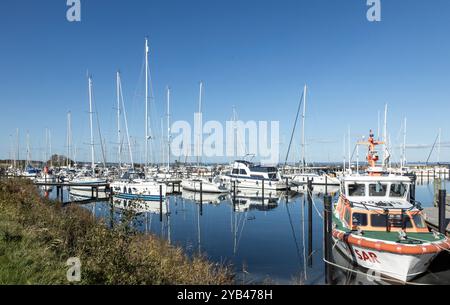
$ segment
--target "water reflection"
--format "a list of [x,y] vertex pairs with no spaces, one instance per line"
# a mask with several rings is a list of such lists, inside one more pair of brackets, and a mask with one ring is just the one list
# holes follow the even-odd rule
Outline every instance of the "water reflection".
[[[238,275],[238,283],[260,283],[270,278],[272,282],[286,284],[294,283],[311,284],[324,284],[323,239],[323,220],[321,216],[323,209],[323,196],[325,191],[338,197],[339,187],[314,186],[310,197],[304,186],[293,192],[266,192],[263,199],[261,190],[241,190],[234,195],[203,194],[201,200],[199,193],[187,192],[174,196],[168,196],[161,207],[159,202],[134,202],[117,198],[110,202],[94,202],[79,205],[92,213],[93,217],[101,218],[112,226],[120,222],[128,212],[135,213],[131,225],[138,231],[157,235],[182,248],[190,255],[196,253],[204,253],[211,261],[232,263]],[[355,267],[334,248],[333,254],[336,261],[342,268],[331,268],[334,284],[392,284],[388,281],[367,277],[367,271]],[[450,283],[448,268],[448,256],[436,262],[435,270],[417,280],[416,283],[432,283],[445,280]],[[433,206],[434,185],[417,185],[417,200],[422,202],[424,207]],[[83,196],[69,196],[66,190],[64,194],[65,201],[86,200]],[[56,191],[48,193],[50,198],[56,197]]]

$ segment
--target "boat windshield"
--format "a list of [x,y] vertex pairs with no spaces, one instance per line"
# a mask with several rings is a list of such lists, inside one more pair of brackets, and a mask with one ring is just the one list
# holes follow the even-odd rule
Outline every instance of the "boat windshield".
[[348,195],[350,196],[361,197],[365,196],[365,184],[359,184],[355,183],[353,184],[349,184],[348,187]]
[[402,183],[393,183],[392,185],[391,183],[390,193],[390,197],[400,198],[404,197],[407,191],[407,186]]
[[377,184],[370,184],[369,187],[369,196],[374,197],[382,197],[386,196],[387,188],[387,184],[375,183]]

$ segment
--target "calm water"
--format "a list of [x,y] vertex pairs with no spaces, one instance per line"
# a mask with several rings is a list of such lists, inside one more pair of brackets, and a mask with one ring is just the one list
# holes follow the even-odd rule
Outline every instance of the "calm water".
[[[201,252],[213,261],[231,263],[238,274],[239,283],[259,283],[269,280],[274,283],[287,284],[293,283],[324,284],[324,264],[322,260],[323,224],[322,216],[324,187],[315,187],[311,209],[302,190],[298,193],[265,194],[271,199],[257,198],[258,194],[250,192],[238,197],[236,205],[233,205],[231,196],[203,195],[204,205],[199,205],[199,194],[187,193],[177,196],[170,196],[163,206],[163,213],[161,222],[159,202],[141,204],[115,199],[113,205],[107,202],[100,202],[80,205],[97,217],[102,218],[109,224],[113,216],[115,222],[121,220],[123,209],[131,205],[139,212],[133,222],[133,226],[140,231],[155,234],[168,240],[174,245],[182,246],[188,254]],[[450,256],[446,254],[431,266],[431,272],[415,281],[419,283],[450,283]],[[375,284],[364,276],[357,273],[336,269],[332,272],[337,284]],[[416,198],[426,207],[433,206],[434,184],[418,184],[416,190]],[[338,252],[334,251],[335,261],[343,266],[354,269]],[[338,196],[337,189],[328,187],[328,192]],[[77,200],[65,193],[65,201]],[[50,197],[57,195],[52,191]],[[445,186],[450,190],[448,181]]]

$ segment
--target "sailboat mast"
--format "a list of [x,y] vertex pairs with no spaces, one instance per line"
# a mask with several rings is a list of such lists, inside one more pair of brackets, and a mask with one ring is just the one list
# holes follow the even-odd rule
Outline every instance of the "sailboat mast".
[[[16,146],[17,152],[17,161],[19,165],[20,163],[20,149],[19,132],[19,128],[17,128],[16,131],[16,140],[17,148]],[[15,164],[15,168],[17,168],[16,166]]]
[[306,146],[305,139],[305,125],[306,107],[306,101],[307,87],[305,83],[303,97],[304,97],[303,102],[302,124],[302,173],[303,171],[304,173],[306,164],[305,157],[306,152],[305,151],[305,144]]
[[386,162],[388,155],[388,147],[387,128],[387,116],[388,106],[386,103],[385,107],[384,116],[384,129],[383,134],[384,148],[383,167],[387,166]]
[[119,170],[121,167],[121,156],[122,152],[121,137],[120,118],[120,73],[121,72],[117,71],[116,76],[116,85],[117,105],[117,122],[118,142],[118,164]]
[[50,162],[50,167],[53,168],[53,162],[52,147],[51,130],[48,130],[49,146]]
[[72,147],[71,149],[72,143],[72,130],[71,123],[72,119],[71,116],[71,112],[69,111],[67,115],[67,159],[67,167],[69,167],[71,166],[72,152]]
[[351,133],[350,126],[348,126],[348,136],[347,141],[348,157],[348,162],[349,170],[351,171],[352,162],[351,161],[352,157],[351,159]]
[[149,139],[148,118],[148,102],[149,90],[148,86],[149,78],[149,62],[148,57],[149,53],[148,38],[146,38],[145,41],[145,166],[149,165],[148,164],[148,149]]
[[92,99],[92,79],[90,75],[88,79],[89,87],[89,111],[90,131],[90,136],[91,156],[91,163],[93,174],[95,174],[95,159],[94,144],[93,125],[93,118]]
[[[202,112],[202,100],[203,86],[203,82],[200,82],[199,97],[198,112],[200,116]],[[200,164],[200,154],[201,150],[200,143],[201,142],[200,139],[201,135],[199,134],[196,136],[198,137],[197,144],[197,166],[201,165]],[[233,111],[234,113],[234,109],[233,107]]]
[[441,132],[442,132],[441,128],[439,128],[438,139],[438,147],[437,162],[439,165],[440,161],[441,145]]
[[171,90],[170,92],[170,87],[167,87],[167,133],[168,131],[167,138],[167,171],[170,171],[170,142],[171,138],[170,117],[170,96]]
[[404,126],[403,143],[403,150],[402,167],[405,167],[406,165],[406,149],[407,131],[407,119],[405,116],[404,122]]

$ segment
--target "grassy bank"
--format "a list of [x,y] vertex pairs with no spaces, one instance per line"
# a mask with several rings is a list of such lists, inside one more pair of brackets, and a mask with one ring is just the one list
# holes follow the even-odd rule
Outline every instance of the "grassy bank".
[[82,265],[81,269],[82,281],[78,284],[143,284],[147,285],[170,284],[232,284],[233,276],[229,269],[224,266],[211,263],[200,257],[188,258],[181,249],[171,246],[165,241],[154,236],[144,235],[131,231],[126,221],[111,229],[98,220],[94,220],[88,212],[77,206],[62,207],[59,203],[41,198],[35,187],[28,182],[16,180],[0,181],[0,284],[68,284],[66,273],[68,269],[66,262],[68,258],[78,257]]

